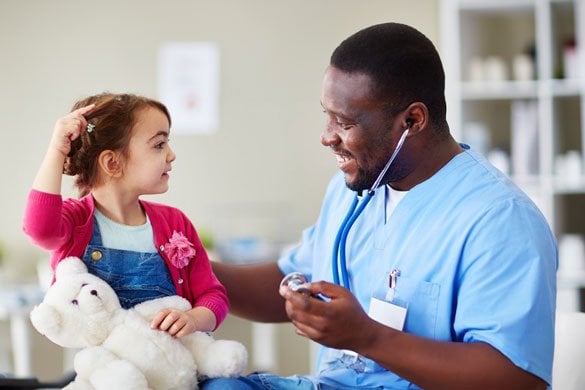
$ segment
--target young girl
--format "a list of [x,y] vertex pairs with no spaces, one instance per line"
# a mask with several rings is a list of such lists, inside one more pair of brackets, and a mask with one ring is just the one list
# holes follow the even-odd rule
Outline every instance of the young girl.
[[[208,258],[194,227],[185,215],[178,209],[140,199],[140,195],[165,193],[168,189],[169,172],[176,156],[168,144],[171,120],[166,107],[159,102],[137,95],[104,93],[78,101],[70,113],[57,121],[48,150],[35,179],[27,201],[24,219],[24,231],[38,245],[52,252],[51,265],[54,269],[59,261],[68,256],[82,257],[90,272],[106,280],[116,291],[123,307],[128,308],[150,299],[177,294],[189,300],[194,308],[187,312],[170,309],[162,310],[153,321],[152,326],[179,337],[195,331],[212,331],[221,323],[227,314],[228,302],[226,291],[213,274]],[[62,173],[76,176],[76,185],[82,198],[61,200]]]

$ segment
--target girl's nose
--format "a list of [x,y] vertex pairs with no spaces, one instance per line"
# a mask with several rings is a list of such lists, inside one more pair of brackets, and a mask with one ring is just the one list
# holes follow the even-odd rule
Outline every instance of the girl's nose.
[[168,162],[172,162],[176,159],[176,155],[172,149],[170,148],[169,147],[169,152],[167,156],[167,160]]

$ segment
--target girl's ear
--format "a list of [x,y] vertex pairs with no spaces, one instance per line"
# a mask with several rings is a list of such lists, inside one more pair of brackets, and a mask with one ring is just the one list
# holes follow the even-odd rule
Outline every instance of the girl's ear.
[[121,158],[120,154],[111,150],[105,150],[100,153],[98,158],[98,162],[101,169],[107,177],[120,177],[122,174],[122,169]]

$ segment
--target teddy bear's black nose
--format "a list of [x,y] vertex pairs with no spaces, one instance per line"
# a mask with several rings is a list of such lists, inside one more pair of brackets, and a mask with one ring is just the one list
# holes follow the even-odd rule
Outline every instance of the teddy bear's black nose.
[[98,293],[96,290],[92,290],[90,291],[91,295],[96,295],[97,297]]

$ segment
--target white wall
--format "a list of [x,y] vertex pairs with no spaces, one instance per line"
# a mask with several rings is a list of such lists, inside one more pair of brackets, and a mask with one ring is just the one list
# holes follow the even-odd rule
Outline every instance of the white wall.
[[[397,21],[412,24],[438,43],[438,0],[305,0],[285,1],[263,0],[180,0],[162,1],[148,0],[102,1],[70,0],[39,1],[27,0],[0,0],[0,166],[3,170],[0,209],[0,239],[6,247],[9,278],[21,280],[32,275],[34,264],[43,253],[29,244],[21,231],[21,220],[26,194],[46,148],[55,120],[67,112],[75,99],[101,91],[130,92],[156,97],[156,52],[162,43],[172,41],[208,41],[217,43],[221,52],[221,71],[220,128],[217,134],[209,136],[172,136],[171,144],[178,156],[173,168],[169,192],[154,199],[172,204],[184,210],[197,227],[211,230],[220,235],[227,225],[250,228],[250,233],[292,241],[316,218],[327,181],[336,168],[334,157],[318,142],[324,119],[319,102],[321,78],[332,51],[342,39],[364,26],[385,21]],[[63,193],[75,196],[68,181]]]

